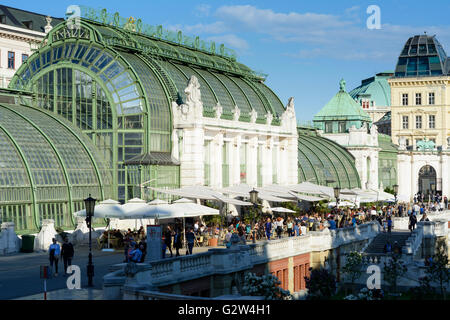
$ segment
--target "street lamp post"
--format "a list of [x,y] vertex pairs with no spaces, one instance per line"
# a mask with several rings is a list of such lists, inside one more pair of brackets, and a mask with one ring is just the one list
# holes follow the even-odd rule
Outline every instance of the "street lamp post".
[[340,189],[341,191],[340,187],[337,186],[333,188],[334,190],[334,195],[336,199],[336,208],[338,208],[340,195]]
[[85,204],[86,216],[86,222],[89,229],[89,253],[87,269],[88,281],[88,287],[93,287],[94,266],[92,262],[92,250],[91,235],[92,219],[94,215],[94,211],[96,200],[97,199],[92,198],[90,194],[89,193],[89,197],[84,200]]
[[398,190],[399,186],[396,184],[394,185],[393,185],[395,200],[395,205],[397,204],[397,200]]
[[[257,210],[258,206],[258,190],[257,192],[254,188],[253,190],[249,192],[250,196],[250,202],[253,203],[255,214],[256,215]],[[256,232],[254,228],[255,226],[255,215],[253,218],[252,235],[252,242],[255,243],[256,243]]]

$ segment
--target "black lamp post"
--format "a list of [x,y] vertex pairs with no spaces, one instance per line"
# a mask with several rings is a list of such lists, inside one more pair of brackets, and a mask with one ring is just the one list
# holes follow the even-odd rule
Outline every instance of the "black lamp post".
[[[258,206],[258,190],[257,192],[254,188],[253,190],[249,192],[250,196],[250,202],[253,203],[255,214],[256,215],[257,210]],[[254,228],[255,226],[255,216],[253,218],[252,237],[252,242],[255,243],[256,243],[256,232]]]
[[394,193],[395,199],[395,204],[397,204],[397,200],[398,190],[399,186],[396,184],[394,185],[393,186]]
[[85,204],[86,216],[86,222],[89,229],[89,255],[87,268],[88,282],[88,287],[93,287],[94,266],[92,263],[92,254],[91,233],[92,219],[94,215],[94,211],[96,200],[97,199],[92,198],[90,194],[89,193],[89,197],[84,200]]
[[341,188],[337,186],[333,188],[334,190],[334,195],[336,199],[336,208],[338,209],[340,194],[340,192]]
[[435,202],[435,190],[436,186],[435,184],[431,184],[432,201],[433,202]]

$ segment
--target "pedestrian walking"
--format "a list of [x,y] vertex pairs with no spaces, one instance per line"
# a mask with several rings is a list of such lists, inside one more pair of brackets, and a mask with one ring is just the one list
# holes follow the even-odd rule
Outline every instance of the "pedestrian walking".
[[391,233],[392,225],[392,221],[391,216],[388,216],[387,221],[388,234],[389,233]]
[[147,252],[147,244],[145,238],[143,238],[139,243],[139,247],[142,253],[142,255],[140,263],[144,263]]
[[71,265],[74,254],[74,249],[72,243],[70,243],[68,238],[66,237],[62,246],[61,255],[63,259],[64,267],[64,276],[67,276],[67,267]]
[[279,216],[276,220],[275,225],[276,223],[276,231],[278,239],[281,239],[283,228],[283,219],[280,217]]
[[269,218],[267,218],[267,222],[265,224],[265,231],[267,239],[270,240],[272,226],[271,219]]
[[174,236],[174,246],[176,250],[176,257],[180,256],[179,251],[182,247],[182,243],[181,230],[179,229],[177,229]]
[[186,238],[188,247],[186,253],[186,254],[190,254],[192,255],[194,244],[195,239],[195,235],[192,228],[190,228],[188,232],[186,234]]
[[409,220],[409,230],[412,232],[415,228],[415,224],[416,226],[417,220],[416,215],[412,214],[411,213]]
[[163,258],[165,258],[166,253],[166,249],[168,249],[170,253],[170,257],[173,257],[172,246],[172,231],[170,226],[168,226],[165,231],[164,233],[163,252]]
[[49,253],[50,267],[53,271],[53,264],[55,267],[55,277],[58,276],[58,264],[60,253],[61,251],[60,246],[57,242],[55,238],[53,238],[52,241],[53,242],[50,246],[49,249]]

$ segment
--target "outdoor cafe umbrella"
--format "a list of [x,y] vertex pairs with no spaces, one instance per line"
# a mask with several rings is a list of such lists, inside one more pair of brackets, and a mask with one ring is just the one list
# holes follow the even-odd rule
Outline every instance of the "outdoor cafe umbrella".
[[[125,216],[125,212],[119,202],[111,199],[106,200],[102,201],[97,205],[95,206],[94,211],[94,218],[122,218]],[[86,210],[84,209],[74,213],[75,216],[80,217],[86,217]]]
[[194,203],[194,201],[186,198],[181,198],[181,199],[174,201],[174,203],[170,205],[172,208],[176,208],[182,212],[183,212],[183,233],[184,245],[186,240],[185,235],[185,217],[191,217],[207,215],[219,215],[220,211],[216,209]]
[[[138,198],[133,198],[126,203],[122,205],[122,209],[124,210],[126,216],[127,214],[127,213],[131,212],[140,208],[147,205],[147,204],[145,201],[145,200]],[[137,229],[137,219],[135,219],[135,229]]]
[[270,208],[271,211],[274,212],[290,213],[294,213],[296,212],[287,208],[281,207],[273,207],[275,208]]

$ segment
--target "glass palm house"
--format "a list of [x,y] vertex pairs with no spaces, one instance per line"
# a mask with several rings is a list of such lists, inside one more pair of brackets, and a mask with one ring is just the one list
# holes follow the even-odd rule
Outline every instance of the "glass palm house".
[[[205,117],[215,117],[214,107],[219,103],[223,107],[222,119],[233,119],[233,111],[236,106],[241,110],[239,119],[244,127],[250,120],[250,110],[258,111],[257,123],[266,123],[266,114],[273,113],[272,125],[280,125],[280,118],[285,109],[277,95],[264,84],[265,77],[236,61],[233,53],[222,45],[216,48],[214,43],[205,43],[195,38],[163,30],[161,26],[155,27],[144,25],[140,20],[124,19],[117,14],[110,15],[103,11],[84,15],[76,27],[67,19],[49,32],[38,50],[23,63],[11,81],[8,92],[0,93],[0,216],[3,221],[15,221],[17,230],[22,233],[36,231],[42,219],[49,218],[55,219],[56,225],[68,228],[76,224],[71,213],[83,208],[83,198],[90,194],[100,200],[110,198],[123,201],[142,194],[136,186],[139,182],[148,181],[147,187],[178,188],[180,184],[180,164],[172,160],[172,105],[184,103],[184,90],[191,76],[195,75],[199,79]],[[357,186],[359,181],[351,155],[344,149],[328,142],[326,152],[331,151],[333,160],[321,159],[320,140],[309,136],[311,143],[305,142],[305,151],[299,149],[299,154],[320,153],[319,159],[313,163],[302,158],[300,181],[315,177],[317,183],[324,183],[325,179],[318,172],[323,170],[324,164],[342,187]],[[153,192],[149,197],[164,197]]]

